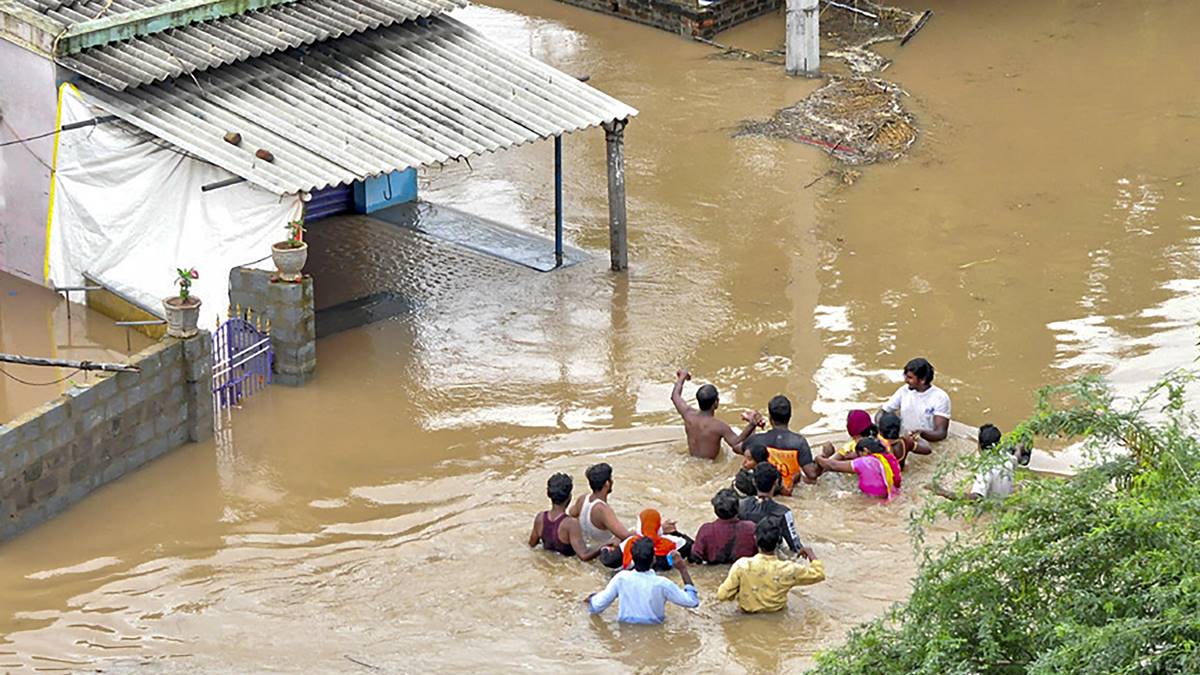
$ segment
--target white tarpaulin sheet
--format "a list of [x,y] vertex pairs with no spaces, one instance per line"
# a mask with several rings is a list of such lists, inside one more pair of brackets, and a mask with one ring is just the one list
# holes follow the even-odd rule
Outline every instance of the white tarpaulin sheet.
[[[201,193],[201,186],[233,177],[225,170],[186,154],[161,140],[118,124],[102,124],[58,134],[48,227],[47,280],[58,286],[82,285],[84,272],[161,316],[163,298],[177,293],[175,268],[196,268],[199,273],[191,292],[202,300],[200,327],[211,329],[227,312],[229,269],[269,256],[271,244],[285,239],[287,222],[302,217],[302,203],[298,195],[278,196],[245,182]],[[65,83],[60,90],[60,125],[92,119],[106,112],[91,105],[75,87]],[[272,267],[269,260],[257,267]]]

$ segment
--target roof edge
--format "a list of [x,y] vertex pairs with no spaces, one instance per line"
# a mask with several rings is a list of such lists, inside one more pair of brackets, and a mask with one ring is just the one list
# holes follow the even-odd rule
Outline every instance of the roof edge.
[[263,8],[290,3],[296,0],[172,0],[163,4],[73,24],[69,26],[58,42],[57,53],[63,55],[74,54],[84,49],[156,33],[194,23],[227,17]]
[[8,41],[48,57],[52,55],[56,36],[64,29],[63,25],[43,15],[12,0],[0,0],[0,36]]

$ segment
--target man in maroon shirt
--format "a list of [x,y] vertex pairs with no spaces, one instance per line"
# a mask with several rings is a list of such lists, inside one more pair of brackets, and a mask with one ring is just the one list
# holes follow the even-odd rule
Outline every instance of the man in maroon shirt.
[[734,490],[727,488],[718,491],[711,501],[718,520],[702,525],[697,533],[691,552],[690,558],[693,563],[718,564],[730,564],[742,557],[752,557],[758,552],[755,540],[755,523],[738,519],[739,497]]

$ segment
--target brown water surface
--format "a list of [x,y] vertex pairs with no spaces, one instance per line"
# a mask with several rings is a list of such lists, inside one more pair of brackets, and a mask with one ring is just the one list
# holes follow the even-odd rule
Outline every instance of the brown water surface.
[[[79,304],[72,305],[69,317],[66,301],[52,291],[0,272],[0,352],[36,357],[107,362],[126,362],[129,355],[147,346],[151,342],[142,335],[114,325],[112,320]],[[0,365],[0,425],[58,396],[75,384],[87,384],[91,375],[66,368],[9,364]],[[81,294],[73,294],[76,302],[82,302]]]
[[[547,1],[503,0],[465,11],[466,20],[639,108],[627,134],[632,269],[626,276],[606,273],[603,138],[595,129],[565,141],[568,240],[596,254],[592,262],[541,275],[365,219],[341,219],[310,228],[319,305],[325,306],[384,290],[411,300],[411,314],[321,341],[317,381],[301,389],[272,388],[236,413],[231,439],[183,447],[0,549],[0,669],[69,668],[192,670],[366,671],[353,659],[396,672],[436,668],[727,671],[798,670],[853,626],[903,598],[915,566],[904,529],[933,463],[915,464],[904,497],[884,506],[866,501],[844,480],[828,480],[790,500],[802,533],[826,562],[829,581],[793,594],[786,614],[747,618],[712,600],[722,570],[697,570],[702,608],[669,611],[665,628],[619,628],[612,616],[588,617],[579,601],[607,580],[605,571],[524,547],[549,474],[567,470],[583,490],[583,469],[601,459],[616,467],[613,507],[626,520],[652,505],[690,532],[711,517],[707,499],[735,472],[733,459],[709,463],[689,459],[667,395],[680,364],[721,388],[724,418],[785,391],[796,401],[795,427],[833,431],[849,406],[875,406],[898,386],[900,365],[916,354],[930,357],[961,421],[1010,426],[1028,412],[1033,388],[1098,371],[1129,393],[1194,357],[1200,288],[1197,260],[1200,44],[1192,38],[1200,3],[934,2],[935,18],[908,47],[880,46],[896,63],[884,74],[906,88],[923,132],[907,159],[869,168],[852,188],[814,180],[831,166],[817,148],[730,135],[740,120],[765,117],[817,87],[761,63],[712,60],[713,49],[644,27]],[[424,173],[422,196],[539,232],[550,233],[552,148],[539,144]],[[749,48],[775,47],[783,25],[777,14],[722,35],[722,41]]]

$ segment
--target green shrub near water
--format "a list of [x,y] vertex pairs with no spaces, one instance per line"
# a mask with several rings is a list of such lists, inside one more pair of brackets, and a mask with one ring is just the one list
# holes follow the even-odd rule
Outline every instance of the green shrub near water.
[[[1123,405],[1098,379],[1041,391],[1034,415],[1004,437],[1004,448],[1036,438],[1084,438],[1092,449],[1121,447],[1070,479],[1023,480],[1016,494],[1001,503],[933,503],[914,519],[914,534],[923,559],[909,600],[851,633],[845,646],[820,654],[815,673],[1200,673],[1200,445],[1194,416],[1185,409],[1184,392],[1191,376],[1173,373],[1139,400]],[[923,549],[922,526],[940,517],[965,517],[970,524],[966,532],[932,550]]]

